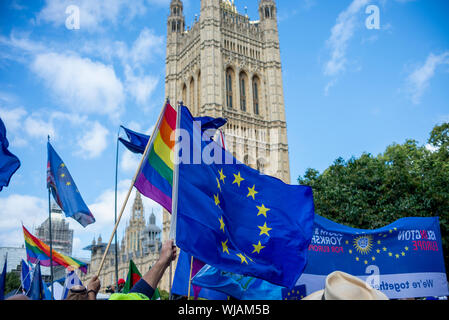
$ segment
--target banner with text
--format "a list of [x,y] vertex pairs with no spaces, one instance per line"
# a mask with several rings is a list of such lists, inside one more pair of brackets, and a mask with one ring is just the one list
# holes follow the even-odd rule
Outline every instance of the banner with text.
[[337,270],[349,273],[360,278],[373,287],[381,291],[391,299],[449,295],[444,263],[440,230],[438,217],[432,218],[403,218],[385,227],[374,230],[357,229],[339,224],[315,214],[314,231],[308,252],[308,263],[302,275],[296,285],[306,285],[307,294],[324,288],[326,276],[332,272]]

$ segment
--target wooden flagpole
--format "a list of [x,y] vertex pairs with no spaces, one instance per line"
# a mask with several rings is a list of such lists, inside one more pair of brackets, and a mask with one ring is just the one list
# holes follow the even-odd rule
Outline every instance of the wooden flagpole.
[[[179,169],[178,159],[179,155],[179,147],[175,140],[174,158],[175,158],[173,179],[172,198],[172,209],[170,229],[169,235],[169,239],[173,241],[173,245],[176,246],[176,231],[177,209],[178,191]],[[182,100],[181,102],[178,102],[177,109],[177,114],[175,135],[180,126],[180,108],[183,104]],[[172,276],[172,262],[170,262],[169,271],[169,295],[171,298]]]
[[137,170],[134,176],[131,184],[122,207],[109,241],[102,258],[99,268],[97,272],[97,277],[99,277],[105,261],[108,252],[121,219],[125,208],[128,201],[136,180],[139,173],[144,160],[146,158],[148,151],[152,145],[154,141],[155,137],[155,133],[159,127],[161,122],[162,117],[167,107],[168,101],[167,101],[159,116],[157,123],[150,138],[148,142],[141,160]]

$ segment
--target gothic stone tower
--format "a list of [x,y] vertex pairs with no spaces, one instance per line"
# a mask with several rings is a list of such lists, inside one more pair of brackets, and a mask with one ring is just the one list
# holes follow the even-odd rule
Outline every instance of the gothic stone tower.
[[[266,174],[277,177],[290,184],[289,154],[283,90],[282,71],[277,20],[277,9],[275,0],[259,0],[259,21],[251,21],[248,16],[238,13],[233,1],[225,0],[201,0],[201,9],[199,18],[195,17],[192,28],[186,28],[182,0],[172,0],[167,25],[166,78],[166,95],[173,103],[182,100],[195,116],[223,117],[229,120],[224,130],[227,149],[239,160]],[[170,215],[164,211],[163,236],[167,240],[170,224]]]
[[183,12],[183,4],[181,0],[172,0],[168,17],[166,71],[166,96],[173,101],[183,101],[195,116],[204,116],[223,117],[229,120],[225,130],[227,149],[235,155],[237,159],[265,173],[279,178],[288,183],[290,182],[290,175],[283,88],[276,5],[274,0],[259,0],[259,21],[251,21],[247,16],[238,13],[234,4],[227,0],[201,0],[201,10],[199,19],[195,18],[193,26],[186,30]]

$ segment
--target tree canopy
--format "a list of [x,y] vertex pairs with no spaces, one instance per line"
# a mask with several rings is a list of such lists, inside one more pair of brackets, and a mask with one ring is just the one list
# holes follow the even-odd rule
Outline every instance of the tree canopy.
[[420,145],[414,140],[408,140],[403,144],[393,144],[387,147],[384,153],[374,156],[368,153],[364,153],[358,158],[353,157],[347,161],[339,158],[321,174],[315,169],[307,169],[304,176],[298,178],[298,182],[303,185],[308,185],[313,188],[316,213],[339,223],[357,228],[368,229],[374,229],[382,227],[404,217],[439,217],[446,267],[448,271],[449,253],[449,241],[448,237],[449,225],[449,122],[434,127],[426,145]]

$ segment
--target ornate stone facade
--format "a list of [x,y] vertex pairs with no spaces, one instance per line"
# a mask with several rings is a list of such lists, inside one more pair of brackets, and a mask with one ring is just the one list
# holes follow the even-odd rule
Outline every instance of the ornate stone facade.
[[[145,221],[144,209],[140,193],[137,191],[133,205],[130,219],[126,227],[118,252],[118,277],[126,280],[126,278],[129,268],[129,261],[132,259],[143,276],[143,274],[152,267],[159,257],[161,246],[161,229],[156,226],[156,218],[153,211],[149,218],[148,225]],[[107,243],[103,242],[101,236],[96,241],[94,238],[92,244],[84,249],[91,251],[91,261],[88,268],[88,273],[80,277],[82,281],[86,285],[92,276],[96,274],[102,259]],[[102,287],[101,291],[104,293],[107,287],[115,283],[115,246],[113,243],[108,252],[100,277]],[[164,284],[161,281],[160,289],[168,291],[168,282]]]

